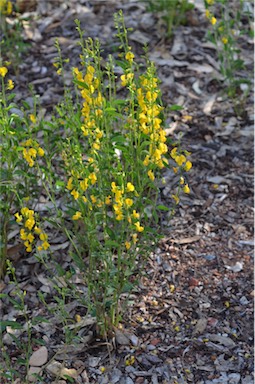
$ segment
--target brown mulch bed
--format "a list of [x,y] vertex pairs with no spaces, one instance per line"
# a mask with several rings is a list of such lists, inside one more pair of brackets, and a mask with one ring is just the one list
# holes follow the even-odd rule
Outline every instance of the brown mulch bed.
[[[173,40],[167,41],[164,37],[164,25],[160,18],[147,12],[144,2],[130,1],[49,1],[41,0],[36,4],[29,0],[30,8],[24,9],[22,16],[31,18],[25,29],[25,38],[32,44],[20,66],[20,72],[13,76],[17,100],[32,101],[26,84],[31,83],[40,98],[42,112],[47,116],[61,99],[63,88],[52,64],[56,54],[54,40],[58,36],[64,57],[70,57],[70,68],[76,65],[79,57],[78,38],[73,20],[79,17],[86,36],[97,37],[101,40],[105,55],[110,54],[116,45],[114,38],[113,13],[122,8],[128,28],[132,27],[130,42],[137,56],[143,52],[143,44],[148,43],[150,57],[156,62],[165,105],[182,105],[182,111],[167,112],[167,129],[175,139],[182,133],[182,146],[192,153],[193,168],[189,174],[190,195],[185,195],[174,218],[162,217],[162,240],[151,254],[138,288],[131,296],[129,309],[125,311],[122,330],[117,331],[114,339],[107,342],[95,338],[94,323],[83,318],[85,308],[72,297],[64,307],[71,324],[77,314],[82,319],[77,328],[77,340],[70,340],[67,344],[57,309],[52,282],[44,268],[34,259],[14,250],[11,255],[20,287],[27,292],[26,301],[29,317],[41,316],[48,319],[50,323],[39,323],[33,329],[33,337],[44,340],[48,356],[47,362],[43,367],[41,383],[68,383],[56,374],[61,364],[76,383],[119,383],[123,384],[170,383],[212,383],[251,384],[253,380],[253,302],[254,298],[253,277],[253,133],[254,116],[252,91],[248,96],[241,117],[236,115],[232,102],[222,95],[223,85],[219,72],[219,65],[214,47],[206,41],[207,22],[203,14],[202,1],[196,2],[196,9],[190,14],[188,25],[177,28]],[[56,260],[60,260],[64,269],[69,270],[71,263],[67,243],[63,246],[61,236],[54,236]],[[253,65],[253,41],[244,35],[240,41],[241,53],[250,72],[245,75],[250,77]],[[23,355],[7,333],[3,333],[3,344],[7,346],[12,365],[18,367],[17,359]],[[174,183],[173,175],[165,171],[166,184],[161,187],[161,199],[166,206],[171,204],[171,193]],[[24,319],[8,300],[3,299],[3,320],[16,320],[22,323]],[[73,275],[73,282],[85,296],[86,292],[80,273]],[[0,285],[2,293],[11,293],[12,288],[7,277]],[[38,290],[46,294],[48,308],[42,305],[37,296]],[[26,334],[17,332],[16,336],[26,341]],[[71,76],[65,80],[71,85]],[[24,382],[17,378],[16,384]]]

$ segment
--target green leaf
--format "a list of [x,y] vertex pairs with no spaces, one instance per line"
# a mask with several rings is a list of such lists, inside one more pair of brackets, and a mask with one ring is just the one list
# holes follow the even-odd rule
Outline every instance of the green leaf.
[[158,205],[156,208],[159,210],[165,211],[169,211],[169,208],[163,205]]
[[171,111],[178,111],[183,109],[183,107],[178,105],[173,105],[167,108]]
[[0,327],[2,330],[2,331],[6,329],[7,326],[9,326],[13,329],[23,329],[23,326],[19,323],[16,321],[11,321],[8,320],[4,321],[0,321]]

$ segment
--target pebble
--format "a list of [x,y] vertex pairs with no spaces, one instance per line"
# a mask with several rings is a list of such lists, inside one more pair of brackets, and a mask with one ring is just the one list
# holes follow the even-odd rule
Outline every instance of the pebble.
[[243,295],[239,301],[241,305],[245,305],[249,304],[249,303],[248,299],[244,296]]

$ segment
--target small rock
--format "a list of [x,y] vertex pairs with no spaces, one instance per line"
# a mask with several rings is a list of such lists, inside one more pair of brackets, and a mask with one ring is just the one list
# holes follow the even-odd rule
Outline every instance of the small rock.
[[77,371],[76,370],[71,368],[72,369],[70,369],[63,367],[61,370],[60,375],[61,377],[66,378],[66,376],[76,379],[77,379],[78,375]]
[[133,334],[129,336],[129,338],[133,346],[137,347],[139,343],[139,340],[137,336]]
[[40,367],[46,363],[48,358],[48,351],[46,347],[44,346],[42,346],[32,354],[29,360],[29,365],[32,366],[36,367]]
[[28,373],[27,378],[29,382],[37,382],[38,380],[39,379],[35,376],[38,375],[40,373],[41,369],[40,367],[30,367]]
[[239,301],[241,305],[245,305],[249,304],[249,302],[245,296],[242,296],[240,300]]
[[48,373],[53,374],[51,375],[59,376],[61,370],[62,364],[54,360],[52,362],[47,365],[46,369]]
[[228,383],[231,384],[238,384],[240,383],[241,375],[238,373],[232,373],[228,375],[228,381],[229,379]]
[[117,329],[115,331],[115,335],[117,343],[121,345],[129,345],[130,340],[129,339],[124,333]]

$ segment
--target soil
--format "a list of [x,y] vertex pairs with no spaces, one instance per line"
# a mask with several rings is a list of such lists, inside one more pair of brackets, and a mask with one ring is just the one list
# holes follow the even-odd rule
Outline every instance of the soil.
[[[115,50],[113,13],[123,8],[126,25],[134,29],[130,34],[130,44],[137,57],[142,54],[144,43],[148,44],[149,57],[155,62],[161,83],[162,96],[165,106],[180,105],[184,109],[177,111],[167,109],[167,129],[174,139],[181,137],[182,146],[192,153],[193,166],[188,176],[191,193],[182,198],[174,218],[163,215],[161,228],[163,238],[151,254],[139,285],[130,298],[130,304],[122,322],[123,328],[116,331],[114,338],[108,341],[96,339],[94,321],[83,316],[86,311],[74,297],[68,302],[65,309],[70,321],[64,329],[58,315],[53,284],[44,268],[32,257],[27,257],[20,248],[17,234],[11,239],[10,256],[15,267],[19,286],[26,294],[27,315],[32,319],[41,316],[50,322],[37,322],[32,331],[33,338],[44,341],[44,347],[34,344],[33,351],[38,351],[40,379],[34,379],[36,383],[67,383],[66,374],[76,383],[119,383],[123,384],[192,383],[213,383],[250,384],[254,382],[253,363],[253,306],[254,298],[253,275],[253,205],[253,136],[254,116],[252,87],[238,112],[235,103],[224,95],[224,85],[215,48],[206,38],[209,25],[204,15],[203,1],[196,1],[195,8],[188,15],[187,25],[176,28],[172,39],[167,39],[164,22],[158,13],[148,13],[145,2],[117,0],[99,1],[75,1],[19,0],[24,29],[24,38],[31,46],[25,53],[17,73],[12,73],[17,102],[24,100],[31,104],[32,98],[27,85],[32,84],[35,92],[40,98],[42,115],[48,116],[63,94],[63,86],[52,64],[57,53],[53,43],[58,36],[64,58],[70,58],[69,68],[77,65],[79,58],[78,36],[73,19],[79,18],[86,36],[100,38],[105,56]],[[19,359],[24,357],[22,350],[10,337],[10,332],[3,332],[2,340],[13,367],[19,371],[20,377],[15,380],[16,384],[25,382],[26,371],[19,368]],[[241,55],[247,67],[239,75],[252,79],[253,57],[253,40],[244,34],[239,41]],[[54,234],[55,251],[62,261],[62,267],[67,271],[72,261],[68,255],[69,242],[63,243],[59,234]],[[15,320],[24,325],[26,320],[9,299],[4,297],[2,309],[3,320]],[[161,200],[166,205],[171,205],[171,192],[175,182],[172,174],[165,172],[166,184],[161,187]],[[0,285],[2,294],[16,295],[7,275]],[[77,340],[67,340],[67,331],[77,318]],[[73,281],[81,292],[86,292],[81,274],[76,274]],[[38,299],[37,292],[47,293],[47,308]],[[18,329],[13,333],[26,343],[27,333]],[[30,375],[36,365],[30,361]],[[46,361],[42,363],[40,359],[46,353]],[[71,76],[64,80],[71,85]],[[1,383],[10,382],[2,378]]]

